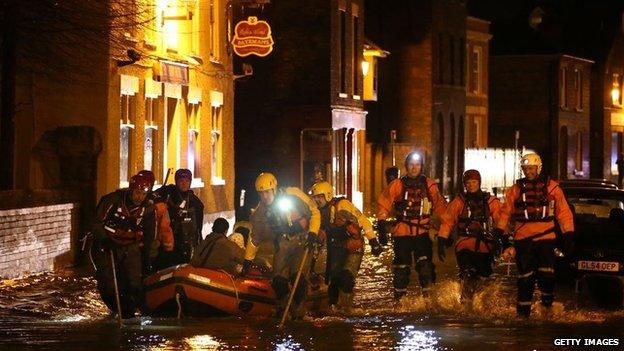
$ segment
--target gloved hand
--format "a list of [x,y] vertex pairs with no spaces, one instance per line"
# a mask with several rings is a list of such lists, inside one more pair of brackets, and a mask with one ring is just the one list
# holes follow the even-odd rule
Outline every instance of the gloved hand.
[[437,251],[438,257],[441,262],[444,262],[445,260],[445,255],[446,243],[447,239],[439,236],[437,238]]
[[567,233],[563,233],[563,245],[562,252],[564,256],[568,257],[573,253],[574,249],[574,232],[565,232]]
[[388,222],[385,220],[378,220],[377,223],[378,240],[380,245],[386,246],[388,243],[388,234],[387,230]]
[[245,259],[243,263],[242,275],[244,275],[248,273],[254,266],[254,263],[250,260]]
[[383,248],[379,243],[377,238],[371,238],[373,239],[369,239],[369,244],[371,247],[371,254],[377,257],[382,253],[383,249]]
[[511,244],[509,240],[509,237],[502,229],[498,228],[494,228],[492,231],[492,235],[494,240],[498,242],[500,246],[503,250],[511,246]]
[[408,205],[408,201],[406,200],[399,200],[394,203],[394,209],[398,212],[402,212],[406,209]]
[[312,232],[308,232],[307,240],[306,244],[310,247],[314,247],[316,245],[320,243],[319,238],[317,234]]

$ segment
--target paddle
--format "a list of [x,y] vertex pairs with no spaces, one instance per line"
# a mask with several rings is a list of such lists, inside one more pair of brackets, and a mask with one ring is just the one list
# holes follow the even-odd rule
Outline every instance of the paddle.
[[299,282],[303,271],[309,250],[309,246],[306,246],[299,267],[295,281],[289,295],[289,298],[280,323],[278,326],[278,329],[282,329],[285,323],[286,318]]
[[109,249],[111,260],[112,269],[115,295],[116,304],[118,316],[118,322],[120,327],[122,327],[123,323],[121,311],[120,298],[118,286],[118,283],[116,275],[116,268],[115,264],[114,255],[112,249]]

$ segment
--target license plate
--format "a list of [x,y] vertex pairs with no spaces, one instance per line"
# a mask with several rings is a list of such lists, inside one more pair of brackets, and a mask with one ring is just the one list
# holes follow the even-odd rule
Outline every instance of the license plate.
[[578,261],[578,269],[581,270],[595,271],[618,272],[619,270],[619,263],[617,262],[590,261],[589,261]]

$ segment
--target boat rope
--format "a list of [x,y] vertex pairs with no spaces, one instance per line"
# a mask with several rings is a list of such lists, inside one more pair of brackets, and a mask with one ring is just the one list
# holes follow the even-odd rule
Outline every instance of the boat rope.
[[182,315],[182,308],[180,300],[180,294],[176,292],[176,296],[175,297],[178,309],[177,318],[180,319]]
[[223,270],[221,270],[225,275],[229,277],[231,281],[234,288],[235,294],[236,294],[237,306],[240,304],[240,300],[237,286],[236,285],[235,281],[230,274]]

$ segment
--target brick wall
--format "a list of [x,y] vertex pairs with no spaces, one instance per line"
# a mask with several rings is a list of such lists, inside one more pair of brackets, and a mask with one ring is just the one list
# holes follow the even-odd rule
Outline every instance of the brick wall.
[[16,277],[26,273],[32,273],[46,271],[61,267],[72,262],[73,255],[72,244],[76,237],[78,207],[74,204],[62,204],[46,206],[5,210],[0,211],[0,277],[5,278]]

